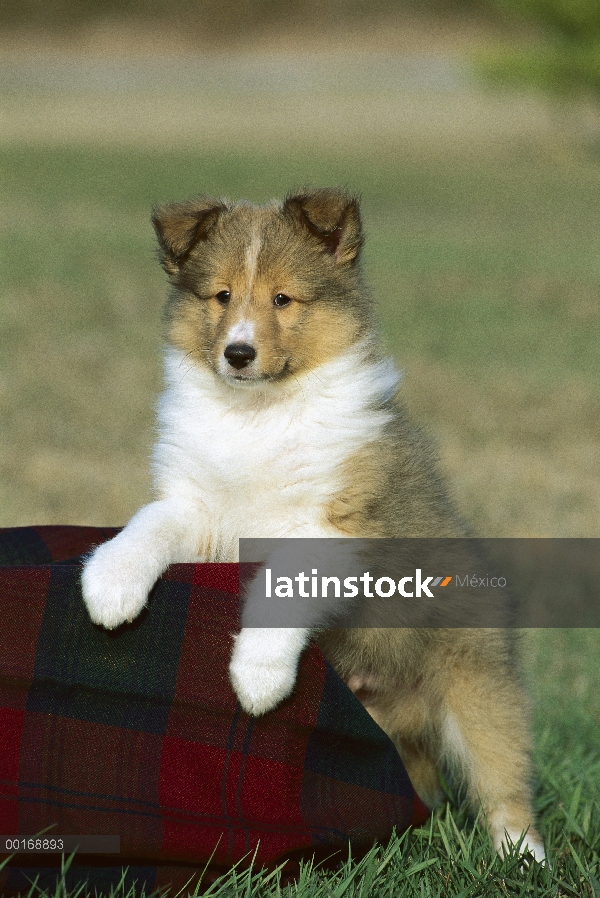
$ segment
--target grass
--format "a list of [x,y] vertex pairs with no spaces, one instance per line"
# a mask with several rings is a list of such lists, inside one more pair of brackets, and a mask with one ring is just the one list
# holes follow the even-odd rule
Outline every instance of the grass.
[[[281,141],[176,146],[68,144],[0,144],[3,197],[0,213],[0,526],[51,523],[122,524],[149,495],[147,460],[153,437],[153,404],[160,387],[160,310],[167,289],[155,255],[148,210],[154,202],[206,192],[262,200],[304,183],[345,183],[361,191],[367,239],[364,268],[379,305],[385,342],[404,370],[406,398],[414,416],[430,431],[460,510],[483,536],[597,536],[600,507],[597,422],[600,418],[600,234],[597,224],[600,172],[594,158],[519,144],[482,157],[439,143],[420,153],[406,144],[376,141],[371,153],[361,132],[339,149],[333,135],[308,147],[281,121]],[[515,855],[501,862],[456,796],[421,829],[399,837],[330,874],[305,866],[298,883],[285,885],[276,874],[234,871],[211,888],[213,896],[384,896],[467,898],[471,896],[600,896],[600,682],[597,631],[533,631],[524,638],[525,673],[532,693],[536,770],[536,808],[553,867],[521,869]]]
[[[212,898],[299,898],[389,898],[400,896],[404,898],[444,898],[449,895],[473,898],[496,895],[517,898],[524,896],[595,896],[599,887],[597,862],[590,865],[572,840],[561,857],[560,869],[552,870],[535,866],[524,867],[516,849],[503,860],[492,853],[479,827],[465,833],[460,813],[454,815],[448,810],[432,819],[430,825],[416,832],[393,837],[386,846],[376,846],[357,862],[349,856],[336,872],[326,874],[310,863],[303,865],[295,883],[283,883],[280,871],[233,870],[201,893]],[[132,888],[123,887],[112,894],[117,898],[141,898],[142,893]],[[58,888],[55,898],[63,898]],[[33,888],[28,895],[35,896],[37,891]]]

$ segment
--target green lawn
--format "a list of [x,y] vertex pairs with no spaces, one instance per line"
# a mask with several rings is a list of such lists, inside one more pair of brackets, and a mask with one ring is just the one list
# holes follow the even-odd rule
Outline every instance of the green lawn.
[[[597,536],[600,505],[598,446],[600,347],[600,168],[590,159],[463,160],[455,154],[419,158],[390,149],[373,157],[359,151],[331,156],[288,149],[284,151],[220,151],[18,147],[0,149],[3,195],[0,222],[0,526],[40,523],[122,524],[148,496],[147,458],[153,437],[152,407],[160,384],[160,310],[165,294],[165,279],[156,261],[149,211],[154,202],[206,192],[262,200],[302,184],[346,184],[362,192],[366,236],[365,269],[379,306],[386,343],[404,369],[407,400],[415,418],[430,431],[460,509],[483,536]],[[524,662],[532,696],[537,768],[536,803],[553,868],[520,869],[517,859],[498,860],[481,832],[454,802],[432,817],[430,824],[330,876],[306,869],[299,884],[279,889],[275,878],[234,874],[211,895],[368,896],[591,896],[600,896],[600,636],[595,630],[533,632],[524,639]]]

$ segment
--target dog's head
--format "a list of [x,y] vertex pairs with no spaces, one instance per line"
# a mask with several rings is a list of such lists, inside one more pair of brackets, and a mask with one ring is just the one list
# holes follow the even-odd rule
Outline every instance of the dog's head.
[[343,352],[361,338],[371,325],[371,308],[360,278],[359,255],[363,239],[357,198],[340,189],[309,189],[286,197],[285,202],[256,206],[244,202],[234,203],[205,197],[157,207],[152,218],[159,242],[161,261],[175,289],[167,308],[168,339],[198,363],[211,368],[216,375],[233,385],[247,385],[279,380],[304,372]]

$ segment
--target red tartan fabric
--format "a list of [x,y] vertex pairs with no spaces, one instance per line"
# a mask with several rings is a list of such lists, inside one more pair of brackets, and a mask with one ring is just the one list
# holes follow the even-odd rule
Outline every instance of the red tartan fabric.
[[[392,745],[313,644],[303,656],[294,695],[266,717],[255,719],[242,712],[229,683],[228,663],[239,611],[238,565],[175,565],[159,580],[147,608],[134,624],[108,632],[90,623],[80,595],[80,555],[117,532],[110,528],[36,527],[0,531],[0,748],[0,835],[31,836],[50,826],[59,835],[120,835],[121,854],[79,856],[69,875],[72,886],[86,876],[93,887],[108,889],[120,879],[122,866],[129,867],[128,882],[145,883],[148,890],[168,884],[181,887],[211,860],[213,870],[222,870],[244,858],[267,866],[302,852],[329,855],[351,842],[356,853],[427,816]],[[0,874],[0,887],[4,893],[27,888],[27,880],[40,875],[40,884],[53,885],[60,856],[18,855]]]

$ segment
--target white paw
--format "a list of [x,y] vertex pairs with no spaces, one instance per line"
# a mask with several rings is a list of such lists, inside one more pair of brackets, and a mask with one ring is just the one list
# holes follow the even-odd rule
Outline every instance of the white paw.
[[266,713],[274,708],[291,693],[295,680],[295,670],[283,664],[269,663],[239,664],[232,661],[230,668],[230,677],[234,690],[243,709],[251,715],[258,716]]
[[537,863],[547,863],[545,851],[543,844],[537,835],[533,835],[528,832],[523,836],[515,830],[505,829],[501,836],[497,833],[493,839],[495,848],[499,853],[503,854],[507,852],[511,846],[515,846],[520,843],[519,853],[522,855],[531,854]]
[[91,619],[95,623],[111,629],[127,621],[132,621],[144,607],[153,584],[136,555],[116,536],[114,539],[99,546],[85,564],[82,574],[82,586],[83,598]]
[[296,647],[297,638],[282,638],[282,634],[291,634],[296,631],[273,628],[264,629],[256,628],[244,628],[237,638],[229,668],[230,678],[233,688],[242,707],[248,713],[255,716],[264,714],[273,709],[292,692],[295,683],[299,653]]
[[531,853],[533,857],[538,863],[543,864],[541,863],[547,864],[548,862],[546,855],[544,846],[541,841],[535,839],[531,839],[525,842],[525,848]]

